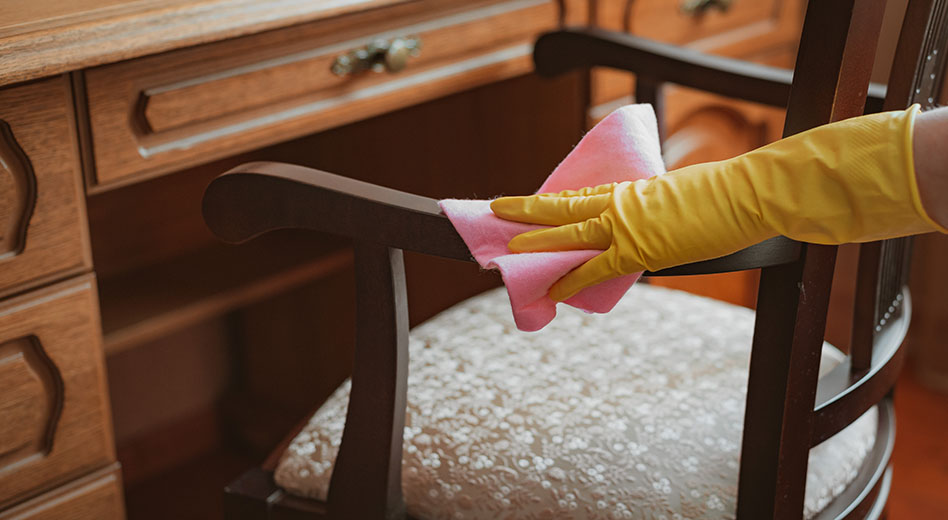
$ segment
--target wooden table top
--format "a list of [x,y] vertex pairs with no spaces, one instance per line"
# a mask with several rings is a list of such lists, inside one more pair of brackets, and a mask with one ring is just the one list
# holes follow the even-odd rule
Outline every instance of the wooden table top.
[[213,41],[377,7],[418,0],[68,0],[3,0],[0,4],[0,86],[201,43]]

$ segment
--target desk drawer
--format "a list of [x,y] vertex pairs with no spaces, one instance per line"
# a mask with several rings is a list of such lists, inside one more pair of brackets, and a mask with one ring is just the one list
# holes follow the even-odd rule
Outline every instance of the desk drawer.
[[738,30],[747,32],[757,25],[776,25],[776,20],[781,12],[781,5],[785,0],[637,0],[629,11],[631,32],[637,35],[670,43],[681,44]]
[[[686,11],[682,6],[696,0],[637,0],[631,4],[626,0],[597,0],[593,24],[607,29],[630,32],[638,36],[689,47],[702,52],[755,61],[761,53],[792,54],[799,39],[806,0],[731,0],[726,10],[708,6],[702,13]],[[597,121],[622,104],[632,102],[630,95],[635,87],[630,73],[602,68],[593,70],[590,91],[591,106],[595,107],[590,115],[591,121]],[[777,65],[793,67],[792,55],[790,61]]]
[[113,462],[115,458],[99,328],[99,317],[93,277],[88,275],[4,301],[0,309],[0,508],[19,501]]
[[0,297],[54,278],[91,269],[87,230],[70,86],[65,76],[0,90]]
[[70,483],[8,510],[0,513],[0,520],[120,520],[125,518],[121,481],[121,473],[117,463],[104,469]]
[[[508,0],[504,1],[418,0],[275,31],[181,50],[90,70],[85,75],[96,164],[95,183],[103,187],[146,177],[329,128],[531,70],[531,44],[537,34],[559,25],[560,2],[553,0]],[[421,40],[420,52],[408,58],[401,72],[372,72],[338,75],[331,70],[336,59],[379,40],[387,42]]]

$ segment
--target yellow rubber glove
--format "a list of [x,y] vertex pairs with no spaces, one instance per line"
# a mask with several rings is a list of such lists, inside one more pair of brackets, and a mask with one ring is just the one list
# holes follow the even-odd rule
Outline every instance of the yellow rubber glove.
[[690,166],[649,179],[619,183],[554,194],[499,198],[490,204],[495,214],[504,219],[559,227],[533,231],[516,236],[507,246],[514,252],[601,249],[605,251],[564,276],[549,290],[553,300],[563,301],[580,290],[615,277],[644,270],[652,271],[729,254],[777,235],[811,243],[830,244],[870,241],[938,230],[948,232],[933,221],[923,210],[916,183],[912,150],[914,119],[919,110],[917,105],[907,110],[863,116],[815,128],[728,160]]

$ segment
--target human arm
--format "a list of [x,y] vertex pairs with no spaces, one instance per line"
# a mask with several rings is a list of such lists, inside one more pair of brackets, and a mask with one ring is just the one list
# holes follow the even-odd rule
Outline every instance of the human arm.
[[916,119],[913,143],[913,151],[916,177],[922,202],[925,210],[930,217],[943,227],[948,228],[948,106],[919,114]]
[[[560,301],[589,286],[625,274],[645,270],[653,271],[686,263],[722,256],[777,235],[783,235],[797,240],[828,244],[861,242],[945,229],[944,224],[928,215],[940,217],[948,192],[932,195],[945,181],[944,163],[924,155],[929,148],[945,154],[944,139],[929,142],[928,133],[918,144],[926,150],[915,152],[913,130],[917,121],[922,131],[948,134],[948,116],[917,116],[917,107],[904,111],[864,116],[812,129],[729,160],[690,166],[650,179],[606,185],[577,191],[498,199],[490,206],[500,218],[558,227],[534,231],[515,237],[508,246],[513,252],[600,249],[604,252],[566,275],[551,288],[551,298]],[[922,185],[916,179],[913,154],[921,158]]]

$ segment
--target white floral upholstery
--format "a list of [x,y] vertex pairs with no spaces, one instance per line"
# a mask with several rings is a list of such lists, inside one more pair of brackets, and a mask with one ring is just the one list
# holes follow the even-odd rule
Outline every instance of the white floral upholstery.
[[[403,485],[409,514],[417,518],[557,518],[726,519],[735,517],[736,489],[753,316],[752,311],[690,294],[639,284],[608,315],[587,315],[561,305],[558,317],[540,333],[517,332],[503,289],[489,292],[453,307],[412,331],[403,471]],[[275,473],[277,483],[294,494],[325,500],[332,466],[341,438],[349,389],[348,381],[336,391],[287,449]],[[806,517],[818,512],[852,480],[874,441],[877,417],[875,407],[845,430],[811,451],[806,494]],[[838,362],[843,355],[830,345],[824,346],[823,371]]]

